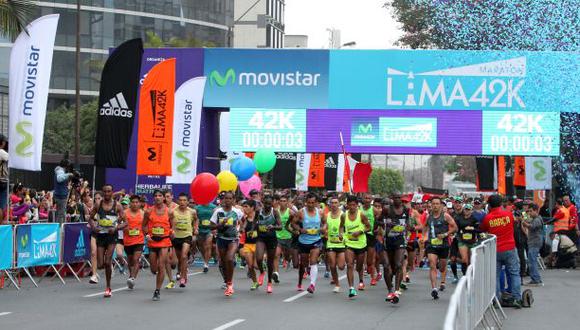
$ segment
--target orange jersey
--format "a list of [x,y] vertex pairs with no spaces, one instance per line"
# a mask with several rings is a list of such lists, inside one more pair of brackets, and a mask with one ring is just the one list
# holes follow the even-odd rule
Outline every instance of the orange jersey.
[[143,211],[139,210],[137,212],[134,216],[129,208],[124,211],[127,222],[127,226],[124,230],[124,238],[123,242],[125,246],[129,246],[141,244],[144,244],[144,234],[142,231]]
[[169,210],[167,206],[163,207],[163,212],[160,216],[157,212],[158,211],[156,207],[151,208],[149,215],[148,227],[148,231],[151,238],[148,242],[148,247],[153,248],[172,247],[171,241],[169,236],[171,231],[171,225],[169,219]]

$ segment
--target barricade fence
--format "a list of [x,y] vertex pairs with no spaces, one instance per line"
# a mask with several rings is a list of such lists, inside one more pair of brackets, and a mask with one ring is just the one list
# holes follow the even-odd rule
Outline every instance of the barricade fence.
[[474,329],[480,324],[486,328],[499,328],[502,321],[493,306],[494,302],[505,320],[505,315],[496,296],[496,266],[497,262],[496,257],[497,241],[495,236],[490,236],[471,249],[471,253],[470,264],[465,275],[459,281],[455,291],[451,297],[444,325],[444,330],[459,330]]

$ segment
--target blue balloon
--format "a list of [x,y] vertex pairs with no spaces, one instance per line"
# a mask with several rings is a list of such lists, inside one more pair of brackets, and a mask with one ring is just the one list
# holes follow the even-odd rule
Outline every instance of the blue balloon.
[[231,166],[231,172],[235,174],[239,181],[245,181],[251,178],[254,174],[256,170],[255,164],[254,164],[253,160],[247,157],[243,156],[235,160],[234,161]]

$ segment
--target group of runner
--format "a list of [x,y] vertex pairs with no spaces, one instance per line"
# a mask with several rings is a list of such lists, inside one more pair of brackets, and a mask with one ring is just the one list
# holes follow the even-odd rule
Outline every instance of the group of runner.
[[[105,185],[88,214],[89,224],[96,249],[96,268],[105,270],[106,288],[104,297],[111,297],[111,282],[113,254],[118,245],[124,248],[116,254],[127,256],[129,275],[127,287],[133,289],[139,272],[143,253],[147,249],[151,272],[157,276],[153,300],[158,301],[167,274],[167,290],[179,283],[180,288],[187,286],[188,264],[199,250],[203,260],[203,272],[208,273],[210,257],[215,254],[223,280],[224,295],[234,295],[233,277],[237,255],[243,258],[251,284],[249,290],[256,290],[266,282],[266,293],[273,293],[273,283],[280,283],[279,266],[298,268],[297,291],[304,291],[303,281],[309,277],[310,281],[306,288],[309,293],[315,294],[319,263],[323,260],[326,266],[325,277],[330,277],[335,293],[342,291],[337,270],[346,270],[349,297],[354,299],[365,287],[365,271],[370,277],[370,286],[376,286],[383,276],[388,290],[386,302],[398,303],[411,278],[416,263],[426,258],[430,266],[431,297],[438,299],[440,291],[444,291],[448,257],[454,262],[461,261],[464,272],[469,262],[469,248],[478,240],[477,221],[473,214],[473,205],[466,203],[459,197],[454,199],[451,206],[438,197],[409,203],[398,195],[393,195],[390,199],[374,198],[369,194],[364,194],[361,199],[351,194],[344,200],[331,196],[322,200],[312,193],[292,200],[286,195],[262,196],[254,190],[248,199],[237,200],[233,192],[221,192],[218,204],[192,205],[187,194],[180,194],[175,203],[171,192],[155,190],[151,207],[138,195],[126,196],[120,202],[113,198],[113,186]],[[98,283],[95,268],[90,283]],[[439,270],[441,279],[439,286],[435,285]],[[451,266],[455,279],[457,267]],[[359,283],[355,286],[355,268]],[[177,272],[175,280],[172,273],[175,268]]]

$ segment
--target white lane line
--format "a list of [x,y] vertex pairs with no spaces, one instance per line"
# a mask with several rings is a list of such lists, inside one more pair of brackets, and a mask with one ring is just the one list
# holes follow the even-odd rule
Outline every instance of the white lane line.
[[[302,292],[284,300],[283,302],[291,302],[296,300],[308,294],[307,290],[306,292],[305,290],[304,292]],[[343,275],[339,277],[339,280],[342,280],[346,278],[347,276],[345,275]]]
[[[83,296],[84,297],[93,297],[101,295],[104,295],[104,291],[102,292],[96,293]],[[125,287],[117,288],[118,289],[114,289],[110,292],[116,292],[130,289],[126,286]]]
[[203,273],[203,271],[198,272],[188,273],[188,276],[193,276],[198,275]]
[[233,321],[232,321],[220,326],[213,329],[214,330],[223,330],[234,326],[245,321],[245,319],[237,319]]
[[0,312],[0,316],[3,316],[8,315],[13,313],[11,312],[2,312],[1,314]]

